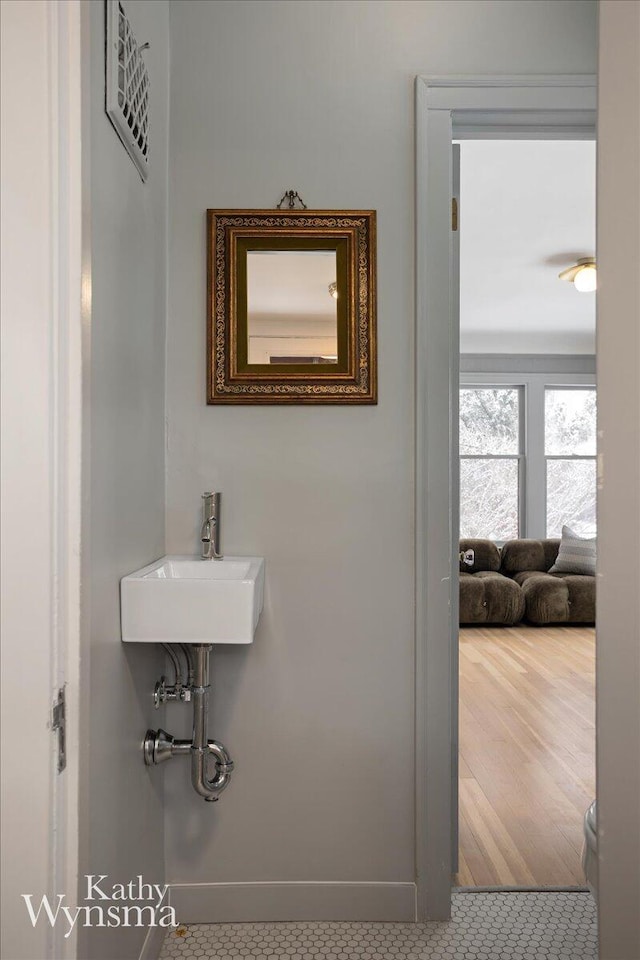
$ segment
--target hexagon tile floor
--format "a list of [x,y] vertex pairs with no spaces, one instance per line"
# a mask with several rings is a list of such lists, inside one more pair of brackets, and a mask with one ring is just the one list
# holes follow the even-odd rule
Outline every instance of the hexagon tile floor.
[[320,922],[199,924],[187,925],[185,935],[181,936],[172,931],[166,937],[159,960],[277,960],[406,960],[597,960],[597,932],[595,903],[589,893],[559,892],[457,892],[453,896],[451,921],[446,923],[338,923]]

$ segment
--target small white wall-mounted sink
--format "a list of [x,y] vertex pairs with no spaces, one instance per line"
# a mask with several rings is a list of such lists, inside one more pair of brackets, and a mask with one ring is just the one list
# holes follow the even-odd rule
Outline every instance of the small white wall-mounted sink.
[[221,560],[202,560],[196,557],[166,556],[123,578],[120,585],[122,638],[123,642],[214,644],[249,644],[253,642],[255,631],[263,606],[264,582],[264,559],[255,557],[226,557]]

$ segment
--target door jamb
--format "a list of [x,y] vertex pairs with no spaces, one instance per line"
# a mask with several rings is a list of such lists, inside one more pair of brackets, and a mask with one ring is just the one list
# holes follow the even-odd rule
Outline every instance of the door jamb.
[[[44,894],[55,905],[58,895],[75,904],[78,884],[78,843],[80,603],[82,362],[81,227],[83,191],[81,183],[81,0],[16,2],[3,3],[3,189],[3,265],[3,364],[11,374],[3,378],[3,452],[10,467],[3,476],[3,556],[7,555],[6,611],[3,605],[3,667],[3,709],[18,728],[3,730],[8,771],[3,783],[3,830],[9,881],[2,888],[3,906],[13,920],[3,926],[2,949],[8,953],[70,960],[76,956],[75,935],[65,937],[63,923],[50,928],[32,923],[22,898],[31,894],[34,906]],[[61,687],[65,690],[66,768],[63,764],[52,711]],[[22,857],[25,833],[37,847],[37,856]]]
[[457,588],[457,566],[450,546],[453,540],[451,490],[452,451],[456,425],[452,423],[452,391],[457,388],[458,357],[454,355],[451,316],[451,142],[453,137],[500,138],[592,139],[595,135],[596,79],[594,75],[539,76],[487,76],[417,77],[416,84],[416,531],[415,543],[416,581],[416,857],[417,921],[444,920],[450,916],[453,806],[451,790],[453,734],[453,658],[452,590]]
[[[52,210],[52,370],[53,392],[52,429],[53,513],[54,541],[53,568],[57,589],[54,614],[52,662],[54,691],[63,685],[66,701],[65,713],[66,769],[55,777],[51,830],[53,892],[64,892],[72,903],[78,892],[79,850],[81,599],[83,398],[84,335],[90,301],[82,262],[83,232],[83,201],[86,189],[82,171],[83,130],[82,121],[82,57],[83,45],[81,0],[70,0],[65,4],[54,4],[47,9],[50,40],[50,120],[49,139],[52,158],[51,198]],[[77,945],[76,929],[66,938],[59,924],[53,929],[53,955],[61,959],[76,957]]]

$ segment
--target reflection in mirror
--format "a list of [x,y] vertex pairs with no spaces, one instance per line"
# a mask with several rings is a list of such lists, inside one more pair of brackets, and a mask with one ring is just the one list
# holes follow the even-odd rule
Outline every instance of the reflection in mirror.
[[248,364],[336,364],[338,360],[337,273],[336,250],[247,250],[247,310]]

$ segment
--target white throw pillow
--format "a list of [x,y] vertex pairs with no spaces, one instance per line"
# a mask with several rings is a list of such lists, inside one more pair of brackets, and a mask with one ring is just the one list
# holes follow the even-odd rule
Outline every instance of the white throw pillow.
[[550,568],[549,573],[561,573],[590,575],[595,576],[596,570],[596,538],[582,538],[567,526],[562,527],[562,536],[558,554],[555,564]]

